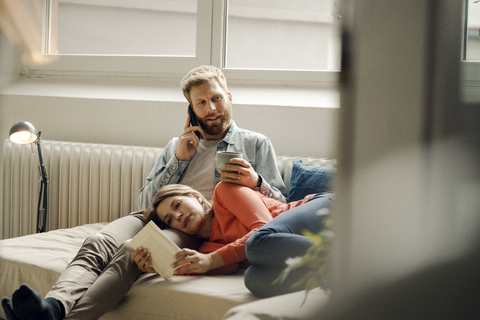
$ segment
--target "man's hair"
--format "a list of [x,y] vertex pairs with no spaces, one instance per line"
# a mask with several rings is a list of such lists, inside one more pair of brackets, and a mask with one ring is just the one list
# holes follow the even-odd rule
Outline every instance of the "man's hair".
[[219,68],[212,66],[207,65],[203,65],[193,69],[182,79],[180,83],[182,87],[183,93],[185,97],[191,105],[190,93],[191,89],[195,87],[199,86],[213,79],[216,79],[226,94],[228,92],[227,83],[226,79],[223,73]]
[[153,198],[151,206],[146,210],[144,211],[143,216],[145,223],[152,221],[156,224],[162,229],[169,228],[159,217],[157,213],[157,209],[161,202],[170,197],[177,196],[196,196],[202,198],[202,206],[207,214],[209,213],[211,208],[211,204],[201,193],[190,187],[185,185],[179,184],[169,184],[171,185],[166,185],[159,189]]

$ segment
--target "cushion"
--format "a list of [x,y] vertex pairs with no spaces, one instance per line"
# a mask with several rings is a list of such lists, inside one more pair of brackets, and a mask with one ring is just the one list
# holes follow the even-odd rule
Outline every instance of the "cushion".
[[296,158],[292,163],[292,173],[290,183],[291,185],[287,202],[295,201],[303,199],[307,194],[322,193],[331,191],[331,182],[336,169],[331,167],[321,167],[304,164],[300,158]]

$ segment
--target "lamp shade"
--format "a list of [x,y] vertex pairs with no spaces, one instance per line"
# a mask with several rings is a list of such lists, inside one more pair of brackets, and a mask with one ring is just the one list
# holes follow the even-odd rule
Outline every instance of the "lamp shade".
[[30,123],[26,121],[22,121],[16,123],[11,127],[9,135],[9,139],[14,143],[21,144],[26,144],[31,143],[36,141],[38,137],[38,134],[34,126]]

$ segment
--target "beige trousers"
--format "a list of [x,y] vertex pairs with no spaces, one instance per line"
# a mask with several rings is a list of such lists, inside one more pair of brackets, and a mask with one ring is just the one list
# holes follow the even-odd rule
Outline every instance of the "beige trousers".
[[[142,215],[142,210],[118,219],[108,224],[99,232],[88,237],[73,260],[67,267],[45,298],[50,297],[59,300],[64,306],[67,319],[97,319],[114,307],[128,291],[137,277],[141,272],[133,260],[133,249],[128,244],[129,239],[133,238],[145,225]],[[198,239],[172,229],[166,229],[167,235],[181,247],[197,249],[200,244]]]

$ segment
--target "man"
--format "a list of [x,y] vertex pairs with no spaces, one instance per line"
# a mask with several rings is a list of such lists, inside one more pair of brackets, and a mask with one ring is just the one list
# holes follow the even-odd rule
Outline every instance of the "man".
[[[262,193],[268,196],[285,202],[286,189],[276,166],[275,153],[269,139],[260,134],[238,128],[232,119],[232,95],[228,91],[226,81],[221,70],[210,66],[203,66],[193,70],[185,76],[181,83],[183,88],[184,95],[192,107],[200,126],[189,127],[190,115],[187,119],[184,133],[177,138],[172,139],[161,156],[156,163],[147,179],[147,183],[140,192],[138,200],[140,210],[145,210],[149,205],[154,195],[159,188],[166,184],[179,183],[186,184],[199,191],[210,200],[213,194],[213,186],[222,181],[240,184],[253,188],[257,188]],[[214,159],[216,151],[231,151],[242,152],[244,159],[232,160],[232,165],[227,165],[225,169],[235,171],[221,173],[228,178],[221,178],[219,172],[215,171],[214,164]],[[195,135],[195,131],[201,132],[202,140]]]
[[[140,210],[146,210],[158,189],[167,184],[178,183],[187,184],[211,199],[216,184],[222,181],[240,184],[253,188],[270,197],[285,201],[286,189],[277,168],[274,150],[268,138],[260,134],[238,128],[232,119],[232,96],[228,91],[225,78],[220,69],[210,66],[201,66],[189,72],[181,82],[184,94],[190,104],[200,125],[189,127],[190,116],[188,116],[184,131],[180,136],[170,141],[157,161],[139,194],[138,203]],[[8,320],[25,319],[97,319],[117,304],[129,289],[141,271],[133,261],[132,250],[125,242],[130,239],[144,227],[142,212],[137,212],[111,222],[98,233],[87,238],[78,253],[44,299],[37,293],[24,284],[13,294],[12,302],[6,297],[2,302]],[[216,150],[242,152],[244,159],[232,159],[230,164],[223,167],[234,172],[216,172],[214,165]],[[168,228],[165,232],[181,247],[198,248],[199,240]],[[200,138],[195,134],[196,130],[202,134]]]

